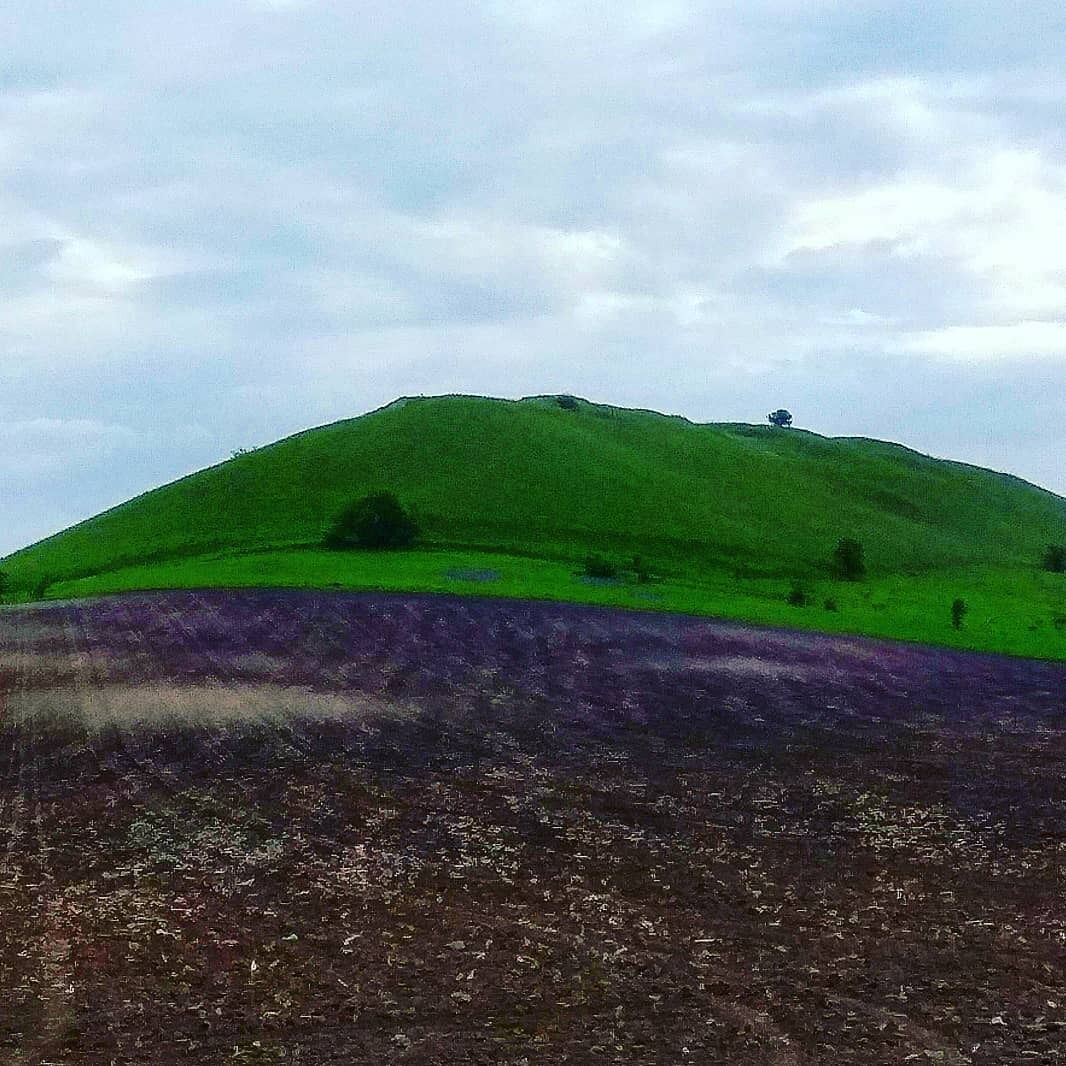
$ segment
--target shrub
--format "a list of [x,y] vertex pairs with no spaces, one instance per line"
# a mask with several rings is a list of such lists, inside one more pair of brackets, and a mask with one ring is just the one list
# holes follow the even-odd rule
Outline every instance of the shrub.
[[615,578],[618,573],[618,566],[598,554],[591,554],[586,559],[584,566],[584,572],[585,576],[596,578]]
[[787,602],[790,606],[799,607],[803,607],[807,605],[810,600],[806,591],[798,582],[794,582],[787,596]]
[[1066,545],[1056,544],[1048,544],[1043,559],[1043,568],[1048,571],[1056,573],[1066,573]]
[[356,548],[377,549],[396,549],[410,546],[415,540],[419,531],[414,519],[391,492],[382,491],[369,494],[356,501],[343,511],[325,538],[325,546],[338,549]]
[[638,583],[644,584],[650,582],[651,576],[647,566],[642,557],[638,555],[634,555],[631,564],[631,568],[635,576]]
[[836,612],[838,609],[837,601],[833,598],[826,598],[823,604],[824,610],[831,612]]
[[964,600],[960,598],[956,598],[951,605],[951,610],[952,624],[955,629],[960,629],[962,625],[963,616],[967,613],[968,607]]
[[778,409],[767,416],[769,421],[774,427],[781,428],[787,428],[791,426],[793,421],[791,413],[786,409]]
[[836,573],[845,580],[858,581],[865,575],[866,570],[861,543],[852,538],[846,537],[839,540],[833,553],[833,566]]
[[568,395],[561,395],[556,398],[557,405],[564,410],[573,411],[578,409],[578,402],[575,397]]

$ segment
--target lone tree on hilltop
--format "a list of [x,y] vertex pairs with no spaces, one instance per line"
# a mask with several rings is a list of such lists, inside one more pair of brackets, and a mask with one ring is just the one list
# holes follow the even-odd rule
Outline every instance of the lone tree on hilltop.
[[366,495],[349,506],[342,512],[325,538],[326,547],[337,548],[397,549],[410,546],[417,537],[419,530],[416,522],[392,492],[380,491]]
[[1048,571],[1056,573],[1066,573],[1066,545],[1056,544],[1049,544],[1046,549],[1043,560],[1043,568]]
[[770,413],[768,417],[769,422],[774,426],[780,428],[786,428],[791,427],[793,419],[791,413],[787,410],[782,408]]
[[853,538],[846,537],[839,540],[833,553],[833,567],[837,574],[844,579],[852,581],[859,581],[866,573],[862,544]]

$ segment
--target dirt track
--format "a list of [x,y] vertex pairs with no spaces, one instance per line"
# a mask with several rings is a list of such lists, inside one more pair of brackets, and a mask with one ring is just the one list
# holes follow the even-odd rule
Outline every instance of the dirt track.
[[423,597],[221,592],[145,595],[0,613],[0,1062],[9,1063],[824,1063],[1066,1063],[1066,666],[556,605]]

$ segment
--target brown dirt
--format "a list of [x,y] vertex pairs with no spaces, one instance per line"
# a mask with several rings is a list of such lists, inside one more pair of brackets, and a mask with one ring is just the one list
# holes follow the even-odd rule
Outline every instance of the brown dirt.
[[835,1063],[1053,1063],[1066,1061],[1066,668],[1045,664],[583,608],[444,598],[248,592],[142,596],[0,613],[0,1062],[21,1064],[198,1063]]

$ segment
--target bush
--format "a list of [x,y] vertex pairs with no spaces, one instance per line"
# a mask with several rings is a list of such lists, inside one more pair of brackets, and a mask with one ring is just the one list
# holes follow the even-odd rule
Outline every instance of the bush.
[[1043,568],[1048,571],[1056,573],[1066,573],[1066,545],[1054,544],[1049,544],[1046,549],[1043,559]]
[[953,602],[951,608],[952,625],[956,630],[961,628],[963,617],[966,614],[968,607],[964,600],[960,598],[956,598]]
[[568,395],[561,395],[556,398],[557,405],[564,410],[573,411],[578,409],[578,402],[575,397]]
[[637,582],[641,584],[648,583],[651,579],[650,571],[641,556],[634,554],[631,564],[631,568],[636,578]]
[[823,605],[825,611],[832,612],[836,612],[838,609],[837,601],[833,598],[825,598]]
[[326,546],[337,549],[359,548],[372,549],[395,549],[408,547],[414,543],[419,531],[414,519],[391,492],[383,491],[369,494],[352,504],[342,512],[325,539]]
[[859,581],[865,574],[866,570],[861,543],[852,538],[840,538],[833,553],[833,568],[838,575],[846,580]]
[[593,553],[587,557],[584,566],[584,572],[585,576],[596,578],[615,578],[618,574],[618,566],[601,556]]
[[805,589],[798,583],[793,583],[786,599],[788,604],[795,607],[804,607],[809,603],[809,598]]

